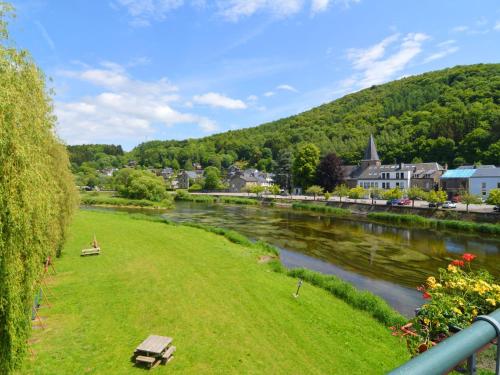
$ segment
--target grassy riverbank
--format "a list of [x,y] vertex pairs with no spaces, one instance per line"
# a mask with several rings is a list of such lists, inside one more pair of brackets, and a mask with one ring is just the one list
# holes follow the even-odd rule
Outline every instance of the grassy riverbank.
[[443,220],[427,218],[421,216],[415,215],[387,213],[378,212],[376,213],[370,213],[367,215],[368,219],[381,222],[410,225],[414,225],[437,229],[460,230],[458,231],[473,232],[500,235],[500,224],[476,223],[476,222],[453,220]]
[[[153,333],[173,336],[177,347],[176,357],[170,365],[153,370],[158,373],[349,373],[353,374],[384,373],[408,358],[404,345],[366,312],[358,310],[320,288],[305,283],[298,299],[292,297],[297,281],[281,273],[271,272],[269,266],[258,262],[259,256],[267,249],[246,242],[235,237],[231,241],[214,233],[186,226],[166,225],[160,222],[137,220],[127,215],[82,211],[76,217],[63,257],[56,262],[58,273],[50,282],[52,308],[40,310],[47,329],[34,331],[34,357],[27,360],[21,374],[56,374],[93,373],[119,374],[144,372],[133,367],[129,359],[135,346],[148,335]],[[88,244],[95,232],[103,250],[100,256],[85,258],[79,256],[80,250]]]

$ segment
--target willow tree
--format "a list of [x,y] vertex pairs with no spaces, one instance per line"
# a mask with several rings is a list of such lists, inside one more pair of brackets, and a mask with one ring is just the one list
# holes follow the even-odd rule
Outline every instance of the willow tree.
[[31,327],[30,321],[33,298],[41,280],[44,259],[59,253],[65,238],[66,229],[77,202],[77,198],[65,148],[55,136],[55,123],[50,95],[45,86],[45,78],[26,51],[16,49],[8,37],[7,19],[12,13],[11,7],[0,1],[0,373],[7,374],[20,364],[25,355]]

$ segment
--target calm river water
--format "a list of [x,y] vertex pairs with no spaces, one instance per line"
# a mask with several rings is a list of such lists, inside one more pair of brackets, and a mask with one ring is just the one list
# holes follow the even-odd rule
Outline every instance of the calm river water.
[[415,288],[424,282],[429,275],[435,275],[439,267],[444,267],[453,259],[458,258],[463,252],[470,252],[478,255],[473,266],[486,268],[498,278],[500,274],[500,237],[479,236],[422,229],[410,229],[372,223],[361,217],[350,219],[334,218],[324,214],[269,207],[239,206],[178,202],[175,209],[162,215],[172,220],[179,222],[191,221],[235,230],[255,240],[261,239],[281,248],[281,260],[288,267],[304,267],[329,274],[334,274],[362,289],[368,290],[382,297],[397,310],[410,317],[423,300]]

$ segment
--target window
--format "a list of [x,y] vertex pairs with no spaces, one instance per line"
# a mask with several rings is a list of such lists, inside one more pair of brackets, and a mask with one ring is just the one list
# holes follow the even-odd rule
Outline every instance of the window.
[[497,183],[497,188],[500,188],[500,183]]
[[384,181],[382,184],[382,190],[383,188],[384,190],[386,185]]
[[482,189],[486,189],[486,182],[483,182],[482,185]]
[[399,187],[400,186],[399,182],[396,182],[396,187]]
[[375,187],[378,188],[378,182],[375,182]]
[[382,173],[382,177],[380,178],[385,179],[385,173]]
[[390,184],[388,181],[386,184],[386,188],[389,189],[390,188]]
[[403,171],[401,174],[401,177],[399,178],[404,179],[405,177],[405,175]]
[[482,195],[485,196],[486,196],[486,191],[482,191]]

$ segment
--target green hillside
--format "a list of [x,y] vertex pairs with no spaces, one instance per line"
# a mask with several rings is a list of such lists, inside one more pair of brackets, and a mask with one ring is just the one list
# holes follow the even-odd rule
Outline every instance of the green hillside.
[[340,155],[347,164],[360,160],[369,132],[375,135],[380,155],[384,162],[421,160],[426,161],[436,161],[453,165],[477,162],[495,164],[500,164],[500,64],[480,64],[467,66],[460,66],[410,77],[362,90],[295,116],[274,121],[257,127],[227,132],[195,140],[177,141],[153,141],[144,143],[135,148],[128,156],[147,166],[182,168],[194,161],[206,166],[211,165],[226,167],[238,160],[269,170],[280,151],[289,148],[293,149],[303,142],[311,142],[317,145],[323,154],[332,151]]

